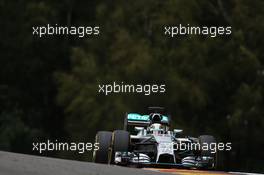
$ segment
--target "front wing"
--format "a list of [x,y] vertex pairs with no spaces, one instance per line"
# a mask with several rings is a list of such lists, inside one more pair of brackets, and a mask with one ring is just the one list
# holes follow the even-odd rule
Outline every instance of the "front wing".
[[132,154],[134,153],[126,152],[116,152],[115,155],[115,164],[126,166],[146,167],[157,167],[184,168],[198,168],[196,169],[205,168],[209,168],[213,169],[215,165],[213,164],[214,160],[214,158],[212,157],[196,157],[190,156],[186,157],[181,160],[181,163],[175,163],[157,162],[153,162],[149,159],[143,156]]

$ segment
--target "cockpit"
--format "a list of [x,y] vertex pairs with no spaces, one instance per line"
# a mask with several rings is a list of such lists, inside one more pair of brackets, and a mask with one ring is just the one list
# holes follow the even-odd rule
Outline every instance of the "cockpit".
[[148,129],[148,133],[156,135],[162,134],[166,134],[167,130],[168,131],[165,125],[163,125],[159,123],[153,123],[153,125],[152,123]]
[[163,120],[164,116],[158,113],[153,113],[151,114],[150,115],[150,125],[147,130],[148,133],[151,134],[157,135],[162,134],[167,134],[167,133],[169,130],[168,122],[166,119],[165,121]]

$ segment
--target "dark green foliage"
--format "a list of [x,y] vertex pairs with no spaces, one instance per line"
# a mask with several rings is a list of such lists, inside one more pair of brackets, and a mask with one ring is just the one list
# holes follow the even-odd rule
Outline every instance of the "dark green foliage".
[[[0,63],[2,67],[0,71],[0,143],[1,149],[23,152],[30,152],[32,140],[39,140],[49,138],[76,141],[93,141],[95,134],[98,130],[110,130],[122,128],[124,113],[128,111],[143,111],[148,106],[164,106],[172,113],[173,127],[183,128],[187,134],[196,136],[204,134],[215,135],[218,141],[232,142],[233,148],[231,152],[225,153],[219,158],[225,163],[225,169],[252,171],[263,171],[263,167],[260,163],[264,155],[262,150],[264,143],[262,136],[264,125],[264,105],[263,70],[264,56],[263,52],[264,24],[264,3],[260,0],[254,1],[244,0],[240,1],[234,0],[227,2],[220,0],[215,1],[207,0],[202,1],[194,0],[187,1],[179,0],[118,1],[114,3],[100,0],[85,2],[70,0],[64,2],[58,1],[21,1],[17,3],[1,0],[0,5],[1,26],[0,57]],[[32,37],[30,27],[48,23],[66,25],[100,25],[100,36],[84,39],[79,39],[72,37],[48,37],[40,39]],[[147,96],[132,94],[114,94],[107,96],[98,93],[98,84],[112,83],[113,81],[131,84],[160,83],[166,84],[166,94]],[[202,36],[178,36],[172,39],[164,36],[163,27],[167,25],[177,25],[181,23],[196,26],[232,26],[232,35],[213,38]],[[61,152],[57,156],[71,158],[77,158],[77,156]],[[18,147],[19,143],[30,146]],[[82,157],[87,158],[87,153]]]

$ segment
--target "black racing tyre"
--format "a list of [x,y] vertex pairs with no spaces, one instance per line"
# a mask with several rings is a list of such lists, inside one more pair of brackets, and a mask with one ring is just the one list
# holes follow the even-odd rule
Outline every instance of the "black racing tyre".
[[111,144],[112,136],[112,132],[106,131],[100,131],[96,134],[95,143],[99,143],[99,148],[98,150],[94,150],[93,155],[93,162],[98,163],[102,163],[107,164],[108,162],[109,148]]
[[122,130],[115,130],[112,135],[112,145],[110,154],[111,158],[110,160],[109,158],[109,163],[114,163],[115,152],[127,152],[129,151],[130,139],[130,135],[128,131]]
[[[202,148],[206,143],[209,147],[209,149],[204,150],[202,149],[201,148],[200,154],[201,156],[212,157],[214,158],[214,162],[212,162],[212,165],[208,167],[205,168],[212,169],[216,169],[217,167],[217,144],[216,140],[213,136],[209,135],[202,135],[198,137],[199,141],[199,145],[200,144]],[[211,144],[215,144],[214,146],[214,150],[210,150],[210,147]]]

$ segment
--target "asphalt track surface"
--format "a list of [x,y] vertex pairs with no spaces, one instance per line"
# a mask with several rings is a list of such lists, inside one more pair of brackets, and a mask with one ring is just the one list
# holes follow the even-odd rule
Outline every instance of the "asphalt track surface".
[[0,151],[0,175],[166,175],[166,173],[163,173],[147,170],[132,168],[128,168],[124,167],[107,165],[76,161],[60,159],[43,157],[39,156],[35,156],[20,154],[5,152]]
[[21,154],[0,151],[0,175],[167,175],[171,174],[182,175],[211,175],[244,174],[251,174],[249,173],[232,173],[213,171],[190,170],[182,169],[169,169],[147,168],[141,169],[131,168],[109,165],[98,164],[87,162],[68,160],[53,158],[49,158],[40,156],[36,156]]

